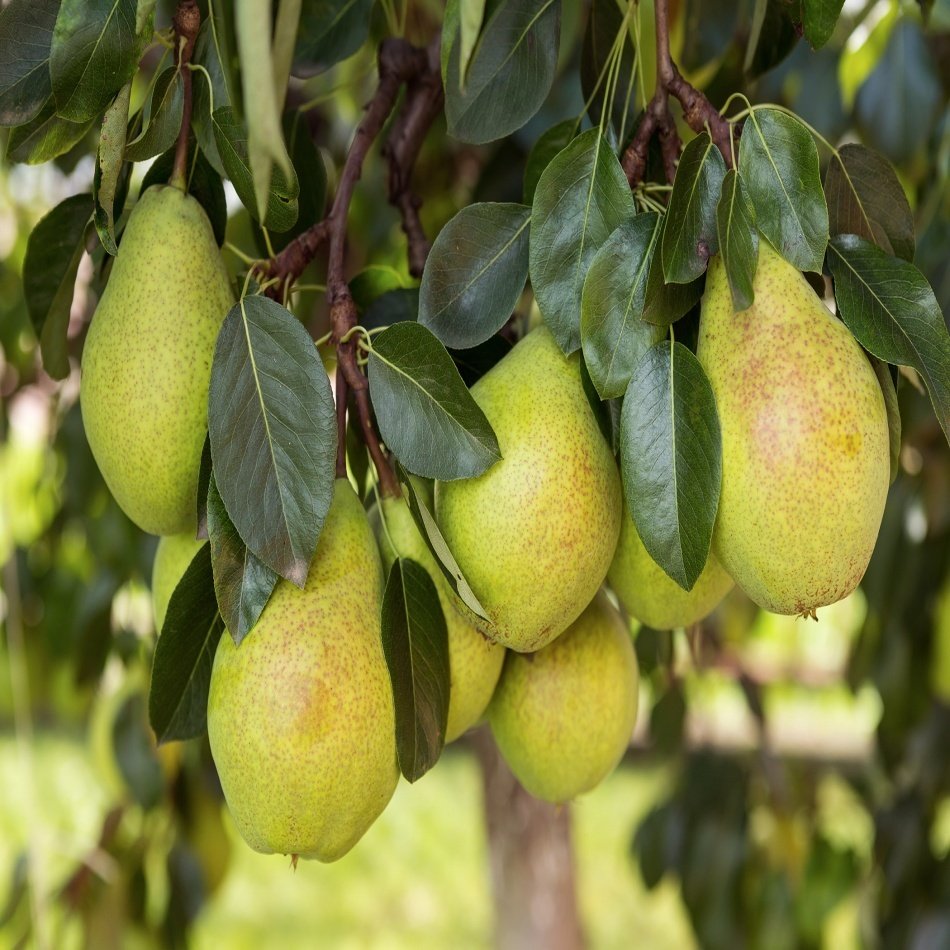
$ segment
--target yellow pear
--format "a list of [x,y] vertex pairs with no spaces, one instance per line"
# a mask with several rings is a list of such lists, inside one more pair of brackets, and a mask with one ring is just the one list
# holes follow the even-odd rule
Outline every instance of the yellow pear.
[[206,214],[196,200],[173,186],[154,186],[146,190],[131,213],[107,287],[93,317],[83,351],[81,390],[82,416],[89,444],[107,485],[122,509],[142,530],[161,535],[195,531],[198,472],[207,425],[207,399],[213,353],[219,328],[235,298]]
[[213,666],[208,707],[208,730],[211,748],[229,809],[242,836],[254,850],[265,853],[284,853],[331,862],[348,852],[376,819],[392,796],[398,781],[393,696],[380,633],[382,573],[376,542],[361,503],[346,479],[337,479],[333,498],[304,589],[281,580],[253,630],[238,647],[227,632],[220,639]]
[[615,550],[622,512],[620,481],[613,455],[599,428],[583,388],[578,354],[565,358],[548,329],[542,326],[532,332],[471,388],[473,396],[495,430],[503,458],[476,479],[437,483],[435,493],[436,517],[449,548],[492,622],[484,631],[499,643],[519,652],[536,651],[552,641],[576,619],[602,584]]
[[623,522],[615,556],[608,574],[609,584],[628,613],[640,622],[656,629],[670,629],[688,626],[708,615],[734,585],[732,578],[727,574],[711,550],[703,569],[691,590],[686,591],[667,575],[646,550],[625,503]]
[[459,737],[481,719],[490,701],[502,669],[505,653],[504,647],[490,641],[454,608],[455,595],[441,572],[418,529],[407,504],[404,499],[382,498],[383,522],[375,508],[371,518],[378,526],[377,532],[384,565],[387,571],[398,557],[410,558],[424,567],[434,581],[447,625],[450,671],[450,696],[445,741],[450,742]]
[[181,534],[165,536],[159,540],[153,562],[151,587],[153,609],[156,631],[160,634],[171,596],[195,555],[206,541],[196,539],[192,532],[185,532]]
[[867,567],[881,523],[889,481],[888,427],[883,397],[872,367],[847,328],[829,312],[801,274],[760,237],[753,306],[735,313],[721,257],[711,260],[703,301],[697,354],[715,393],[722,434],[722,484],[712,547],[724,568],[757,605],[781,614],[813,615],[816,608],[841,600],[857,586]]
[[552,643],[536,653],[525,655],[510,653],[488,713],[492,731],[504,759],[523,786],[534,796],[553,802],[565,802],[599,784],[618,764],[630,741],[637,714],[639,672],[630,634],[622,617],[602,590],[574,623]]

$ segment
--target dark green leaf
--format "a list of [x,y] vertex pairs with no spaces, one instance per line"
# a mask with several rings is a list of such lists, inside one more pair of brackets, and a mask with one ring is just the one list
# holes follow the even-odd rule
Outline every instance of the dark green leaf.
[[373,0],[303,0],[294,59],[295,69],[319,67],[327,68],[347,58],[358,50],[368,36]]
[[633,376],[624,399],[621,426],[621,466],[626,500],[639,534],[648,552],[670,577],[686,590],[690,590],[706,564],[719,500],[721,477],[721,436],[714,395],[710,384],[696,357],[681,343],[662,342],[651,348],[642,359]]
[[739,16],[745,11],[733,0],[685,0],[683,7],[683,47],[677,63],[687,72],[696,71],[719,59],[733,43]]
[[52,88],[58,117],[75,122],[90,122],[98,116],[123,85],[131,78],[136,66],[140,49],[136,28],[137,0],[62,0],[53,33],[49,64]]
[[537,112],[547,95],[553,81],[557,64],[560,27],[560,0],[502,0],[494,5],[476,45],[464,77],[460,73],[461,44],[452,39],[445,78],[446,114],[449,134],[466,142],[485,143],[505,136],[518,129]]
[[461,349],[477,345],[495,334],[509,319],[525,285],[528,269],[528,240],[531,209],[523,205],[502,203],[480,203],[465,207],[447,223],[434,242],[427,260],[420,287],[419,322],[433,332],[445,345]]
[[419,288],[412,287],[393,289],[382,294],[372,301],[367,308],[361,320],[361,325],[368,330],[379,328],[406,321],[416,321],[418,317],[419,305]]
[[470,387],[505,356],[510,352],[513,345],[501,336],[494,336],[475,347],[462,350],[448,350],[454,361],[466,386]]
[[[643,319],[649,323],[665,327],[679,320],[695,306],[700,300],[705,282],[702,276],[688,284],[666,284],[663,275],[662,255],[654,253],[650,266],[643,312]],[[666,215],[662,220],[665,229]]]
[[58,0],[12,0],[0,13],[0,126],[15,126],[23,124],[35,117],[51,95],[49,60],[54,26],[60,4]]
[[406,469],[415,474],[445,480],[476,477],[501,458],[496,437],[487,419],[470,394],[445,348],[425,327],[413,322],[404,322],[391,327],[375,337],[369,356],[369,387],[382,438]]
[[101,130],[96,159],[93,193],[95,202],[94,219],[103,247],[113,257],[117,252],[115,236],[116,196],[121,190],[119,208],[123,204],[128,185],[128,176],[123,174],[124,158],[131,87],[131,81],[123,87],[105,114]]
[[586,277],[582,300],[581,333],[585,363],[601,400],[623,396],[633,372],[645,351],[665,335],[665,331],[642,320],[649,271],[662,228],[660,216],[652,212],[637,215],[617,228],[594,258]]
[[578,122],[573,119],[568,119],[554,125],[542,134],[533,145],[526,161],[523,184],[524,204],[532,205],[538,182],[542,174],[554,157],[568,145],[573,138],[578,128]]
[[165,786],[164,774],[149,733],[144,698],[140,693],[134,693],[126,698],[119,708],[113,721],[111,735],[116,764],[123,779],[137,803],[146,810],[154,807],[161,801]]
[[212,368],[209,396],[209,429],[215,479],[228,514],[245,544],[269,567],[298,586],[303,587],[333,493],[337,442],[335,410],[329,382],[313,340],[293,315],[273,301],[257,296],[243,298],[228,314],[219,333]]
[[771,69],[783,60],[795,46],[800,36],[791,15],[792,11],[797,7],[786,0],[756,0],[752,20],[743,68],[749,77],[756,77]]
[[831,240],[828,261],[834,279],[836,300],[840,317],[864,348],[880,359],[890,363],[912,366],[921,375],[928,389],[938,420],[950,440],[950,335],[932,289],[920,271],[909,262],[890,256],[873,244],[855,235],[839,235]]
[[56,116],[54,101],[50,98],[39,113],[29,122],[12,130],[7,141],[7,159],[12,162],[22,162],[28,164],[43,164],[67,152],[84,137],[92,125],[91,121],[77,123]]
[[212,474],[207,495],[207,518],[215,592],[219,609],[226,626],[235,643],[239,645],[255,625],[278,581],[278,575],[257,558],[245,545],[228,515]]
[[530,233],[530,271],[532,286],[545,321],[563,351],[569,355],[580,347],[580,308],[584,279],[594,256],[615,229],[635,214],[633,196],[619,161],[596,129],[591,129],[576,138],[551,161],[539,180],[533,203]]
[[677,168],[662,238],[662,258],[665,283],[688,284],[705,272],[709,258],[718,251],[716,210],[726,170],[726,166],[721,154],[704,131],[690,141],[684,149]]
[[810,133],[798,120],[774,108],[756,108],[750,114],[744,126],[739,149],[739,170],[755,212],[757,227],[783,257],[801,270],[820,272],[828,237],[828,214],[820,179],[818,152]]
[[729,169],[723,181],[721,194],[716,214],[719,248],[730,288],[734,308],[737,312],[747,309],[754,302],[753,280],[757,264],[758,246],[758,233],[755,226],[755,214],[741,178],[734,169]]
[[802,7],[802,21],[805,37],[814,49],[818,49],[825,45],[831,37],[838,20],[843,4],[843,0],[803,0]]
[[160,74],[155,83],[150,100],[145,110],[144,127],[139,135],[126,146],[126,159],[137,163],[153,157],[172,147],[177,140],[182,121],[183,105],[183,85],[180,73],[177,69],[169,67]]
[[68,375],[67,332],[75,279],[84,248],[84,235],[94,208],[91,194],[80,194],[66,199],[49,212],[34,228],[28,239],[23,268],[24,296],[34,329],[41,344],[44,368],[53,378],[62,379]]
[[363,313],[371,306],[373,302],[386,293],[394,290],[409,289],[410,284],[405,275],[393,267],[384,265],[370,265],[358,273],[350,280],[349,285],[351,293],[358,309]]
[[212,475],[212,463],[210,443],[210,437],[206,435],[203,447],[199,470],[196,504],[197,527],[196,538],[205,540],[209,539],[208,526],[208,496]]
[[195,69],[192,80],[193,96],[192,125],[203,153],[217,173],[223,177],[227,174],[217,148],[211,114],[217,109],[233,105],[228,76],[222,62],[226,57],[226,50],[222,49],[223,38],[221,34],[222,26],[214,16],[204,18],[199,31],[192,58],[193,62],[204,67],[204,71]]
[[901,437],[902,427],[896,388],[889,365],[873,356],[869,356],[870,361],[881,387],[887,414],[890,456],[890,483],[893,484],[899,471],[899,459],[901,448]]
[[[629,33],[629,26],[625,25],[620,5],[614,0],[592,0],[581,51],[580,75],[582,92],[585,102],[590,102],[588,113],[592,123],[596,125],[600,123],[606,92],[608,64],[618,32],[623,29],[624,37],[614,102],[610,119],[618,131],[623,121],[626,104],[626,93],[632,82],[635,66],[635,53]],[[595,94],[599,79],[600,85]]]
[[427,571],[415,561],[398,558],[391,567],[383,598],[381,616],[382,640],[392,685],[395,709],[397,755],[401,771],[408,781],[415,782],[437,762],[444,745],[449,700],[450,680],[447,629],[436,587]]
[[826,174],[824,188],[828,204],[830,232],[832,236],[839,234],[855,234],[877,244],[888,252],[912,262],[915,251],[915,231],[914,218],[904,191],[891,164],[881,155],[860,144],[846,144],[832,156]]
[[149,695],[149,721],[159,743],[179,739],[196,738],[205,732],[207,723],[207,703],[214,653],[225,626],[218,611],[214,593],[210,548],[206,543],[196,554],[171,596],[161,634],[157,642],[153,662]]

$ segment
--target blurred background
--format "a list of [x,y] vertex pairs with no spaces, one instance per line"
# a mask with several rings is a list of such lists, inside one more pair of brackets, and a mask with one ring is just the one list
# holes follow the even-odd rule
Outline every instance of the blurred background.
[[[503,856],[503,829],[486,834],[485,789],[493,764],[483,736],[462,740],[414,787],[402,782],[390,806],[353,852],[331,867],[253,854],[236,835],[222,802],[206,741],[154,748],[145,711],[154,630],[148,591],[155,540],[138,533],[109,497],[85,442],[77,403],[81,342],[102,283],[103,253],[96,247],[80,264],[70,322],[72,375],[61,385],[43,375],[20,275],[30,229],[59,200],[91,187],[97,129],[49,165],[0,164],[0,947],[485,947],[505,914],[493,888]],[[591,947],[894,947],[950,947],[950,453],[917,378],[903,371],[898,380],[904,444],[874,558],[860,590],[811,622],[766,615],[734,592],[701,630],[636,633],[643,679],[639,725],[629,754],[611,778],[567,810],[540,813],[563,842],[572,840],[578,921]],[[894,162],[918,222],[917,262],[950,312],[950,3],[848,2],[832,41],[817,54],[799,39],[784,1],[752,2],[682,0],[672,3],[674,59],[721,106],[732,91],[791,107],[831,142],[864,141]],[[480,149],[452,142],[439,124],[430,135],[415,174],[429,236],[471,200],[521,201],[524,159],[541,131],[583,110],[581,53],[589,3],[564,3],[560,73],[545,108],[513,138]],[[416,300],[397,217],[386,203],[382,163],[371,157],[357,192],[350,226],[349,273],[362,275],[364,323],[410,316]],[[291,103],[304,111],[332,190],[334,174],[374,82],[372,41],[346,62],[293,86]],[[253,257],[261,253],[246,213],[231,199],[226,240]],[[440,3],[414,4],[409,37],[427,40],[441,17]],[[318,336],[326,318],[318,295],[303,293],[294,308]],[[652,7],[641,3],[644,49],[652,46]],[[148,67],[132,100],[145,97]],[[377,8],[373,36],[385,30]]]

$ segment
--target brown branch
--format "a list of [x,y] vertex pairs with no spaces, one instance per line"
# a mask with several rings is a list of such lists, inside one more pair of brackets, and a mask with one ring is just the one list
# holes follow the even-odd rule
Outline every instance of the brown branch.
[[201,15],[196,0],[180,0],[173,19],[176,47],[176,65],[181,75],[183,98],[183,107],[181,124],[177,141],[171,182],[183,190],[187,190],[187,175],[188,145],[193,103],[191,70],[187,67],[191,59],[200,25]]

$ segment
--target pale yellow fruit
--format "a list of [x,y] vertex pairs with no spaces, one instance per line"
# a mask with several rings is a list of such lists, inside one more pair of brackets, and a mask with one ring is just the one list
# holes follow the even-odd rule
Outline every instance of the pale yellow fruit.
[[776,253],[762,237],[754,282],[755,304],[736,314],[720,256],[710,262],[703,302],[697,353],[715,393],[722,434],[722,485],[713,548],[723,567],[757,604],[776,613],[805,615],[844,597],[857,586],[867,567],[880,527],[889,481],[888,427],[883,397],[872,367],[847,328],[828,311],[800,273]]
[[207,399],[213,353],[219,328],[233,302],[233,293],[207,216],[196,200],[171,186],[153,186],[145,191],[130,216],[107,287],[93,317],[82,356],[81,409],[89,445],[106,482],[121,508],[143,531],[163,535],[195,530],[198,473],[207,424]]
[[479,477],[468,480],[436,483],[436,516],[446,542],[492,623],[483,630],[498,642],[516,651],[534,651],[551,642],[577,618],[601,585],[613,556],[620,528],[621,492],[618,470],[582,387],[578,354],[565,358],[547,328],[541,327],[532,332],[472,387],[472,394],[494,428],[503,458]]
[[492,731],[504,759],[523,786],[534,796],[553,802],[564,802],[595,787],[617,766],[629,743],[637,716],[639,672],[630,634],[622,618],[602,590],[576,621],[558,639],[535,654],[509,654],[488,715]]
[[629,614],[640,622],[656,629],[669,629],[688,626],[708,615],[735,584],[722,567],[711,550],[706,564],[690,591],[686,591],[667,575],[646,550],[625,504],[624,516],[617,548],[608,576],[610,586]]
[[337,479],[333,499],[303,591],[281,580],[255,627],[238,648],[226,631],[219,643],[212,672],[208,709],[208,736],[225,797],[238,830],[253,849],[266,853],[285,853],[330,862],[350,851],[388,803],[398,782],[393,696],[379,630],[383,575],[376,543],[361,503],[345,479]]
[[196,539],[191,531],[180,534],[162,537],[158,543],[153,563],[151,589],[152,593],[153,614],[157,633],[161,631],[171,596],[195,555],[206,541]]

